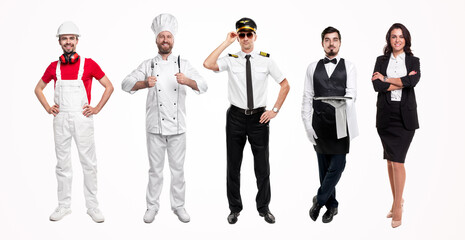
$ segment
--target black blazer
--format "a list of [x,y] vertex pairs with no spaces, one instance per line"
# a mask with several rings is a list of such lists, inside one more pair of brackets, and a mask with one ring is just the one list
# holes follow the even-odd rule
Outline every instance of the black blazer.
[[[419,58],[406,55],[405,60],[407,70],[407,74],[414,70],[418,74],[410,76],[408,75],[401,78],[403,85],[401,101],[401,115],[404,126],[408,130],[418,129],[419,127],[417,111],[417,106],[414,88],[419,81],[421,75]],[[390,114],[391,92],[386,90],[389,88],[390,84],[377,79],[377,80],[372,81],[374,89],[378,93],[377,100],[376,128],[386,128],[389,123]],[[374,72],[378,72],[385,76],[386,74],[390,56],[386,56],[382,55],[377,58],[374,70]]]

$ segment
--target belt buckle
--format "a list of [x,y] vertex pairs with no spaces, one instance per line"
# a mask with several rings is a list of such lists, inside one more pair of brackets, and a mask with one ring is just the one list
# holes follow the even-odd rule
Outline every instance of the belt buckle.
[[245,115],[252,115],[253,113],[253,109],[246,109],[244,112]]

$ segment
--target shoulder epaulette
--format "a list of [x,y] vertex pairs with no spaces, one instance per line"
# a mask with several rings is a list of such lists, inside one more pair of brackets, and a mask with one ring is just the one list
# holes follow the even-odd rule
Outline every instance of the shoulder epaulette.
[[238,55],[232,54],[228,54],[229,58],[230,57],[238,58]]
[[270,54],[268,53],[262,52],[261,51],[259,55],[266,57],[270,57]]

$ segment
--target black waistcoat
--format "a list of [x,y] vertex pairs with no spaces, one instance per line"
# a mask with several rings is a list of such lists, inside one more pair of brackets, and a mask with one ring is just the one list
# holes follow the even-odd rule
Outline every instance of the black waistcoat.
[[341,58],[338,63],[331,76],[329,77],[327,73],[322,59],[319,61],[314,72],[313,81],[315,97],[341,96],[343,96],[346,94],[345,90],[346,88],[347,76],[344,59]]
[[[348,138],[337,139],[336,123],[335,116],[335,108],[329,104],[324,103],[320,100],[313,100],[313,110],[314,108],[312,124],[316,134],[318,137],[315,148],[318,152],[328,154],[340,154],[348,152],[349,145]],[[345,96],[347,84],[347,74],[344,59],[341,58],[338,63],[331,76],[329,78],[324,65],[323,60],[320,60],[317,65],[313,77],[314,97]]]

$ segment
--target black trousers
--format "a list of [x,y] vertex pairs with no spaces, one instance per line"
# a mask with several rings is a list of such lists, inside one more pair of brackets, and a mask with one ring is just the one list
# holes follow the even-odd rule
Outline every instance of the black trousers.
[[235,110],[233,106],[227,110],[226,132],[227,152],[227,194],[229,205],[231,212],[240,212],[243,208],[240,190],[240,173],[244,147],[247,139],[251,147],[254,158],[254,168],[258,192],[256,196],[256,207],[259,212],[267,212],[271,196],[269,174],[270,176],[269,155],[269,122],[265,124],[258,123],[263,112],[259,112],[252,115],[246,115]]
[[320,186],[318,190],[317,197],[318,204],[321,206],[325,205],[328,209],[331,208],[338,208],[338,202],[336,199],[336,192],[335,188],[344,170],[346,162],[346,154],[322,154],[317,152],[318,164],[319,168]]

